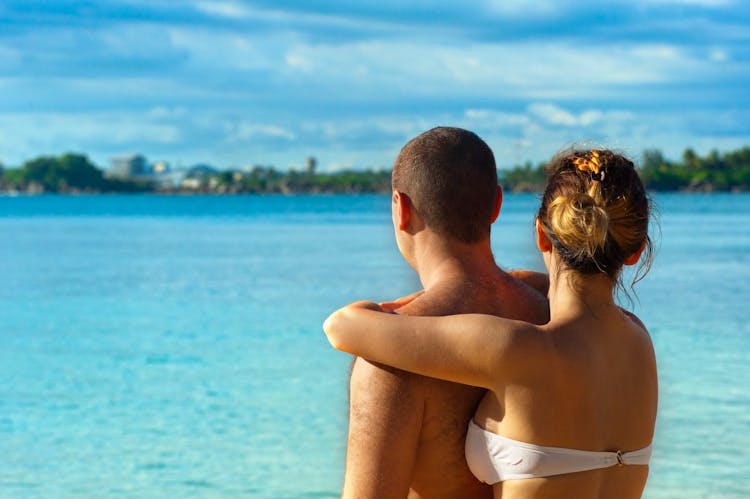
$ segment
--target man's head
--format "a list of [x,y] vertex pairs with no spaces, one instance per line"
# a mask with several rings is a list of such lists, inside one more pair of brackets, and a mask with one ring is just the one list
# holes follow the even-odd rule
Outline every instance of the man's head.
[[395,200],[397,196],[406,195],[411,206],[425,227],[442,236],[469,244],[481,241],[489,237],[490,227],[496,216],[499,208],[499,194],[496,166],[493,154],[485,142],[472,132],[458,128],[438,127],[425,132],[408,142],[402,149],[393,167],[392,184]]

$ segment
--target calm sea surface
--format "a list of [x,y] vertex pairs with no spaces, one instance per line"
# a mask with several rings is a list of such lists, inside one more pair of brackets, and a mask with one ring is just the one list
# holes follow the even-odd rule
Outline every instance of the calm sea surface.
[[[329,348],[320,325],[330,311],[356,298],[386,300],[418,289],[418,281],[400,257],[393,241],[387,196],[200,197],[122,196],[65,197],[0,197],[0,497],[232,497],[293,498],[338,497],[342,475],[347,412],[347,356]],[[660,367],[661,402],[652,468],[646,498],[750,498],[750,195],[657,195],[662,239],[653,270],[638,286],[634,308],[652,332]],[[508,195],[492,236],[496,258],[505,268],[542,268],[532,242],[532,218],[538,202],[533,195]]]

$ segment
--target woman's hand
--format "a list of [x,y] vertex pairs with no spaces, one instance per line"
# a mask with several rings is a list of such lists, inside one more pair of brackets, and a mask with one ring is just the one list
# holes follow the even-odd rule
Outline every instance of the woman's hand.
[[384,312],[384,309],[377,303],[370,301],[362,300],[348,305],[332,313],[323,323],[323,329],[329,341],[334,348],[348,353],[352,353],[348,347],[346,342],[347,332],[356,331],[358,335],[360,330],[353,325],[357,323],[358,317],[362,311],[367,311]]
[[380,303],[380,307],[381,307],[383,311],[392,312],[398,309],[407,305],[413,301],[417,298],[424,294],[424,290],[421,290],[406,296],[393,300],[389,302],[384,302]]
[[365,300],[361,300],[353,303],[340,310],[351,308],[352,309],[360,309],[371,310],[381,312],[385,312],[385,311],[382,305],[375,302]]

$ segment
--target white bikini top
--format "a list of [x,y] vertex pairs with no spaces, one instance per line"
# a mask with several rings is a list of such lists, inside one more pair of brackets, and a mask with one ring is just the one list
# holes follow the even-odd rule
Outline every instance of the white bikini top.
[[478,480],[488,484],[494,484],[505,480],[535,478],[592,470],[618,465],[648,465],[652,452],[651,445],[639,450],[628,452],[600,452],[554,447],[539,446],[507,438],[483,429],[472,421],[470,421],[465,446],[465,455],[470,470]]

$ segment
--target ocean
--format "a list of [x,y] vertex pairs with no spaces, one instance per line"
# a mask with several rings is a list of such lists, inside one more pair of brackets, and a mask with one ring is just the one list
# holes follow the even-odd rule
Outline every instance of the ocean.
[[[329,347],[320,326],[333,309],[356,299],[386,300],[415,291],[420,284],[395,247],[390,219],[390,196],[0,196],[0,498],[134,497],[216,497],[305,498],[338,497],[343,473],[347,412],[347,380],[350,357]],[[660,373],[660,408],[646,498],[750,498],[750,284],[750,194],[658,194],[653,197],[658,208],[657,252],[652,270],[631,294],[632,308],[648,326],[654,340]],[[532,239],[537,196],[509,193],[493,232],[493,251],[504,268],[543,268]]]

